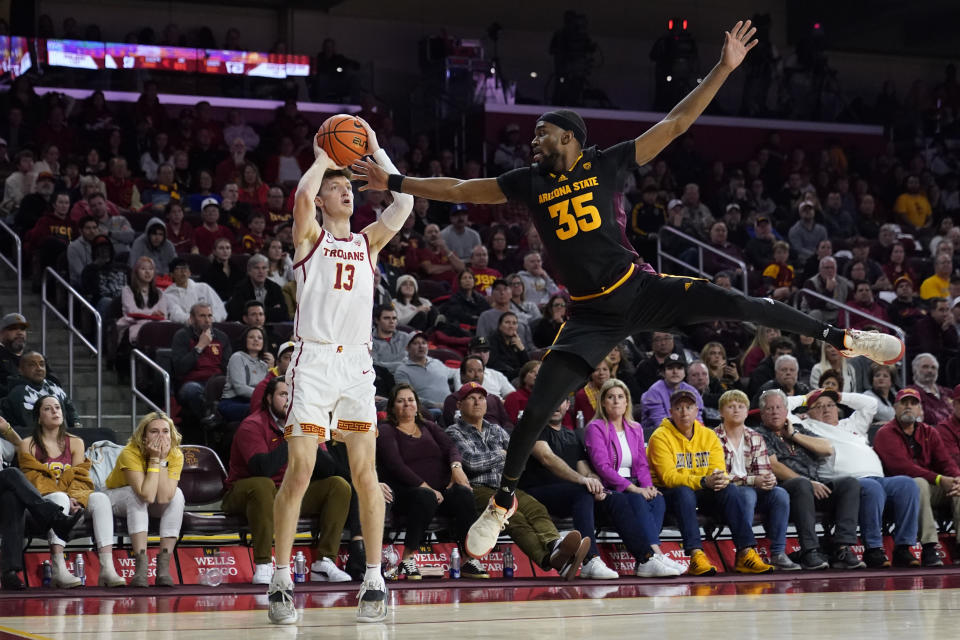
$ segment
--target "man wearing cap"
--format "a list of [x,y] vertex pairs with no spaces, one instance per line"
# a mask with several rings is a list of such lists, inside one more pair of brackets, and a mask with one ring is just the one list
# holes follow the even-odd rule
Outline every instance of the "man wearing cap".
[[199,303],[208,304],[212,310],[214,322],[224,322],[227,317],[227,311],[222,301],[210,285],[194,281],[191,277],[190,267],[184,258],[177,257],[170,261],[171,275],[173,280],[172,284],[165,289],[162,296],[166,301],[168,321],[186,323],[190,317],[192,307]]
[[755,268],[761,270],[774,261],[775,244],[778,240],[775,234],[769,217],[762,215],[756,218],[754,222],[754,235],[747,241],[744,251],[748,263]]
[[903,274],[894,280],[893,286],[896,297],[888,306],[887,311],[890,322],[909,332],[913,325],[928,312],[917,303],[914,284],[910,276]]
[[802,200],[798,205],[799,219],[788,231],[789,244],[796,253],[800,263],[806,262],[816,251],[818,244],[823,240],[829,239],[829,235],[825,227],[815,221],[816,209],[815,204],[809,200]]
[[[483,380],[486,370],[483,359],[479,354],[467,355],[462,361],[455,377],[460,380],[454,382],[454,388],[458,389],[464,384],[471,382],[483,385]],[[501,425],[508,433],[513,430],[514,425],[509,416],[502,399],[487,389],[487,411],[484,416],[487,421]],[[445,398],[442,408],[441,424],[447,426],[454,423],[458,400],[455,393],[452,393]]]
[[24,352],[27,335],[27,330],[29,326],[25,317],[18,313],[8,313],[0,321],[0,398],[5,397],[7,392],[8,380],[18,374],[21,356]]
[[440,234],[446,246],[464,263],[468,263],[474,248],[482,245],[482,240],[478,232],[467,226],[467,205],[454,205],[449,213],[450,224],[441,230]]
[[199,255],[208,256],[212,254],[216,240],[222,237],[227,239],[233,244],[235,240],[234,234],[226,227],[219,224],[220,212],[220,204],[216,198],[208,197],[201,202],[201,217],[203,224],[195,230],[195,240]]
[[752,528],[753,514],[749,513],[744,497],[730,481],[725,462],[723,447],[716,433],[703,425],[697,418],[699,408],[695,391],[678,387],[669,397],[670,412],[649,438],[647,452],[653,482],[663,493],[668,508],[677,519],[685,552],[690,558],[688,575],[713,575],[717,571],[704,553],[697,514],[698,508],[719,517],[730,529],[737,549],[736,571],[746,573],[769,573],[775,568],[765,563],[756,552],[756,543]]
[[450,383],[453,378],[454,369],[449,368],[441,361],[428,355],[429,347],[426,335],[419,331],[411,337],[406,346],[407,356],[394,372],[395,382],[400,383],[408,383],[413,387],[425,407],[429,409],[435,417],[439,417],[443,403],[450,391]]
[[946,456],[954,462],[960,468],[960,385],[956,385],[952,392],[952,402],[953,412],[949,419],[941,420],[937,426],[938,431],[941,438]]
[[[701,236],[700,232],[692,223],[682,201],[678,199],[673,199],[668,202],[665,222],[661,228],[668,227],[687,235],[697,238]],[[663,252],[680,257],[680,253],[690,247],[688,242],[675,234],[668,232],[658,231],[657,235]],[[655,242],[652,251],[656,251]],[[655,254],[651,253],[651,259]]]
[[[470,340],[467,356],[477,355],[483,367],[482,377],[479,381],[489,393],[504,399],[516,390],[507,377],[499,371],[487,367],[490,355],[490,344],[487,337],[479,335]],[[454,389],[461,387],[460,371],[454,373],[453,384]]]
[[773,242],[772,258],[771,262],[762,267],[762,273],[763,283],[767,293],[771,297],[778,300],[789,300],[796,291],[794,267],[788,263],[790,248],[788,243],[781,241]]
[[960,465],[950,457],[938,430],[922,418],[921,395],[915,387],[906,387],[897,393],[894,406],[895,418],[882,426],[875,436],[874,447],[882,462],[885,471],[889,474],[903,474],[913,477],[919,488],[919,518],[920,538],[923,548],[921,559],[924,566],[942,566],[937,550],[938,528],[933,509],[946,507],[951,514],[957,532],[957,543],[956,550],[960,550],[960,527],[956,527],[960,520]]
[[[498,279],[493,281],[489,300],[491,307],[480,314],[477,321],[476,332],[477,337],[487,338],[497,331],[500,318],[504,312],[514,312],[518,318],[518,334],[525,347],[530,350],[535,348],[529,323],[530,318],[525,314],[517,311],[511,303],[512,297],[512,290],[507,280],[503,279]],[[486,349],[489,353],[489,342]]]
[[276,361],[274,366],[268,369],[266,376],[256,385],[251,395],[250,404],[251,412],[255,412],[260,407],[260,403],[267,385],[273,378],[284,376],[291,361],[294,352],[295,342],[289,341],[279,346],[276,352]]
[[[868,443],[868,432],[877,409],[877,399],[864,394],[818,389],[805,396],[792,396],[788,398],[788,407],[791,411],[802,406],[806,406],[806,417],[801,418],[791,412],[790,419],[803,425],[808,431],[829,441],[833,448],[833,454],[821,462],[819,472],[821,477],[830,480],[846,477],[856,477],[861,487],[859,510],[860,533],[865,549],[862,560],[873,569],[890,565],[883,547],[882,527],[884,510],[887,502],[891,503],[895,521],[893,564],[897,566],[918,566],[909,548],[917,541],[917,518],[919,511],[919,492],[915,483],[905,475],[886,477],[880,460]],[[840,403],[854,410],[850,416],[841,420],[839,410]],[[853,566],[855,559],[839,558],[835,564]]]
[[[225,513],[245,516],[250,528],[255,568],[252,584],[268,585],[273,575],[272,546],[274,531],[273,506],[277,490],[283,478],[288,460],[288,447],[282,433],[289,395],[286,382],[281,375],[272,379],[264,388],[264,393],[256,410],[240,423],[232,440],[228,476],[225,481],[226,491],[223,497],[222,507]],[[336,566],[335,562],[343,529],[350,509],[352,488],[345,479],[336,475],[336,464],[326,450],[318,449],[314,472],[301,504],[301,514],[319,516],[322,525],[317,542],[312,572],[315,580],[338,582],[350,581],[350,576]]]
[[698,409],[697,419],[702,422],[703,418],[703,401],[699,394],[693,386],[685,382],[687,362],[682,354],[670,353],[664,358],[659,367],[661,379],[650,386],[641,396],[642,411],[641,420],[645,438],[649,439],[654,430],[658,428],[662,422],[670,413],[670,396],[680,388],[689,391],[694,399]]
[[[496,489],[503,467],[509,436],[503,428],[484,419],[487,408],[487,391],[476,382],[468,382],[460,387],[455,394],[460,415],[446,430],[462,454],[463,469],[473,488],[477,509],[485,508]],[[575,577],[590,547],[590,538],[583,538],[578,531],[571,531],[562,538],[544,506],[524,491],[517,490],[517,511],[506,526],[506,532],[529,558],[546,571],[556,570],[569,581]]]

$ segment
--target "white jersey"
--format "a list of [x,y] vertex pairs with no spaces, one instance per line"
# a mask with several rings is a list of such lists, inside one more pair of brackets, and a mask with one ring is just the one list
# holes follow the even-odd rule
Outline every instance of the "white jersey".
[[369,344],[374,295],[374,278],[368,237],[364,234],[351,233],[347,239],[338,239],[322,228],[319,238],[308,255],[293,266],[297,289],[297,309],[294,321],[294,338],[298,340],[341,345]]

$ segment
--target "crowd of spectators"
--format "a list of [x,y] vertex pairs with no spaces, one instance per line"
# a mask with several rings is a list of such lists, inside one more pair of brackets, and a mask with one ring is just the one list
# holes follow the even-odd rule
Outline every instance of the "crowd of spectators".
[[[679,441],[664,428],[693,433],[722,426],[726,439],[742,432],[723,410],[732,401],[766,414],[782,400],[784,416],[765,424],[783,443],[765,437],[768,454],[800,456],[804,429],[839,445],[816,430],[859,421],[854,446],[867,449],[876,430],[903,427],[904,405],[918,398],[924,423],[956,442],[960,343],[960,183],[957,151],[938,139],[917,150],[890,146],[873,158],[859,157],[836,140],[822,149],[785,148],[774,131],[745,163],[710,156],[689,134],[653,162],[631,172],[624,187],[625,232],[644,260],[655,260],[658,239],[664,252],[696,265],[698,248],[668,227],[709,245],[702,267],[717,284],[775,297],[840,326],[905,331],[908,351],[905,370],[843,358],[831,347],[771,328],[719,321],[632,337],[607,356],[555,420],[554,430],[587,429],[599,419],[605,431],[578,444],[553,435],[535,459],[552,478],[542,486],[573,481],[596,495],[602,487],[672,504],[691,555],[700,548],[688,510],[701,501],[680,488],[725,492],[704,504],[736,524],[740,568],[759,567],[752,538],[740,521],[747,499],[730,489],[739,477],[761,476],[761,491],[803,475],[802,489],[786,488],[792,501],[822,499],[821,478],[832,483],[881,478],[888,465],[902,475],[930,478],[893,462],[827,478],[819,467],[828,445],[813,443],[801,466],[758,458],[757,473],[742,473],[717,445],[711,465],[729,469],[732,479],[698,472],[669,480],[656,467]],[[239,111],[220,116],[204,101],[175,113],[160,103],[152,82],[129,110],[107,103],[99,91],[81,103],[53,94],[39,98],[24,79],[3,98],[7,122],[0,123],[0,170],[4,186],[0,212],[24,240],[31,283],[38,287],[45,267],[57,269],[114,325],[119,364],[150,323],[165,320],[183,325],[168,344],[179,422],[186,442],[200,442],[213,429],[229,434],[220,452],[236,475],[230,485],[250,477],[277,478],[286,460],[271,441],[256,447],[231,432],[268,435],[276,430],[286,364],[296,295],[291,262],[292,190],[312,158],[313,123],[288,100],[263,127],[246,125]],[[380,409],[396,423],[396,443],[412,433],[431,433],[438,454],[463,474],[434,474],[409,487],[410,469],[391,469],[396,507],[431,515],[425,495],[442,504],[455,484],[476,490],[498,475],[498,456],[529,398],[539,361],[566,317],[570,302],[524,206],[450,205],[417,198],[409,221],[378,257],[376,316],[370,320]],[[15,427],[34,428],[39,397],[53,396],[67,429],[77,422],[75,409],[41,354],[26,348],[27,319],[14,314],[2,320],[2,415]],[[475,160],[456,168],[453,154],[425,134],[404,139],[389,119],[366,105],[362,112],[406,175],[479,177],[485,168]],[[658,549],[662,509],[651,504],[643,527],[619,529],[646,575],[676,575]],[[535,561],[550,568],[557,538],[539,508],[528,502],[519,513],[537,533],[525,544]],[[946,503],[954,497],[957,457],[928,459],[913,462],[948,480],[913,497],[912,508],[923,512],[923,499]],[[516,127],[508,125],[490,171],[497,173],[530,158]],[[358,232],[390,202],[389,192],[359,193],[352,228]],[[263,481],[230,504],[237,511],[256,512],[273,489]],[[532,484],[527,498],[565,506],[590,536],[582,508]],[[651,442],[650,470],[611,459],[614,441],[632,446],[631,461]],[[794,436],[785,416],[798,405],[807,408]],[[811,542],[807,560],[792,563],[811,569],[825,562]],[[587,574],[605,575],[592,548],[586,554]],[[862,503],[842,508],[873,526]],[[607,504],[613,523],[633,504]],[[833,565],[856,565],[846,553],[831,551]],[[838,539],[843,548],[857,527],[848,520]],[[359,536],[350,511],[338,506],[354,539]],[[836,417],[815,413],[826,400],[835,402]],[[883,482],[875,482],[874,504],[890,495]],[[780,501],[756,500],[759,509],[785,510]],[[333,580],[341,577],[321,559],[316,569]],[[409,578],[417,571],[405,552],[401,572]],[[606,408],[603,397],[611,392],[626,405]],[[710,564],[698,554],[695,572],[708,573]],[[451,491],[451,515],[466,508]],[[866,412],[860,394],[877,406]],[[929,526],[918,534],[930,543]]]

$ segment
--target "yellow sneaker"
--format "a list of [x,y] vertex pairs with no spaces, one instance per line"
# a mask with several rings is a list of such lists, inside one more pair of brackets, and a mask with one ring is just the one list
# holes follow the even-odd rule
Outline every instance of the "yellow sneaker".
[[687,574],[694,576],[711,576],[717,574],[717,568],[711,564],[707,556],[704,551],[700,549],[695,549],[691,555]]
[[773,572],[774,567],[764,562],[753,547],[741,551],[737,556],[735,571],[740,573],[755,574],[761,574]]

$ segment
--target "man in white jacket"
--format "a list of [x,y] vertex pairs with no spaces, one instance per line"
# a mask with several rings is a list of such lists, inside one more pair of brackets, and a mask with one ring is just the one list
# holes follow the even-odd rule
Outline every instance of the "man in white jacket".
[[190,316],[190,310],[196,303],[208,303],[212,309],[214,322],[223,322],[227,316],[226,308],[214,289],[207,284],[192,281],[189,264],[182,258],[178,257],[170,261],[170,269],[173,282],[163,293],[163,299],[167,301],[167,308],[168,320],[180,323],[186,323]]
[[[885,477],[880,459],[868,443],[867,434],[877,407],[876,398],[857,393],[841,393],[831,390],[817,389],[804,396],[792,396],[788,398],[789,417],[793,422],[830,441],[834,449],[834,454],[825,459],[820,468],[820,475],[828,480],[849,476],[857,478],[861,486],[859,519],[861,538],[865,548],[863,559],[872,569],[891,565],[883,548],[882,528],[883,510],[888,499],[893,503],[895,524],[893,563],[897,566],[919,566],[919,562],[909,549],[917,540],[919,509],[919,491],[913,479],[905,476]],[[854,410],[848,418],[840,419],[840,403]],[[807,414],[803,418],[792,412],[799,407],[805,407]]]

